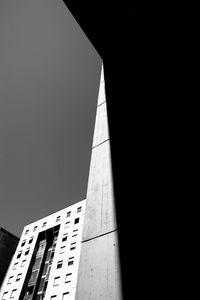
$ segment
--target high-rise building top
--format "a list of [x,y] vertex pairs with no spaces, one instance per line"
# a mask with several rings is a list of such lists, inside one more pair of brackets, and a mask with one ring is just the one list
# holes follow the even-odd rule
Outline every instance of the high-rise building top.
[[19,239],[19,238],[14,235],[6,230],[4,228],[0,227],[0,288],[11,260],[18,243]]
[[16,250],[3,284],[0,294],[0,300],[6,300],[11,299],[16,300],[20,299],[24,300],[59,299],[74,299],[75,293],[81,244],[82,231],[85,209],[85,199],[75,204],[50,215],[24,227],[18,246]]

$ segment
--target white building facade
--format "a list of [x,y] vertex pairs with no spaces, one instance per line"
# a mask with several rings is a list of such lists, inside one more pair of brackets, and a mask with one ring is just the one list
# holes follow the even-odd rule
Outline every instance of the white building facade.
[[75,204],[39,220],[24,227],[20,240],[3,283],[0,293],[0,300],[53,300],[71,300],[75,299],[79,261],[81,248],[82,234],[85,210],[85,199]]

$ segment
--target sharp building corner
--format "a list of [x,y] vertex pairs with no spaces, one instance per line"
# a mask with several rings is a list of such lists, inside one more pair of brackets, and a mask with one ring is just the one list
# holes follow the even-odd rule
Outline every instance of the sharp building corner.
[[95,125],[90,166],[86,200],[85,215],[83,231],[81,252],[75,300],[96,300],[100,299],[107,300],[122,300],[122,292],[121,275],[119,254],[118,235],[113,186],[110,147],[110,142],[108,122],[103,65],[102,67],[98,99]]

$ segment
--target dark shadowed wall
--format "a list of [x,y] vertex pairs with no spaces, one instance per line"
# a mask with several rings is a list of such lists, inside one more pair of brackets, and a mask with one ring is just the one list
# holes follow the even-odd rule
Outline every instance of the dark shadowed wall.
[[0,7],[0,225],[9,231],[20,236],[23,226],[45,216],[85,198],[86,194],[91,150],[102,60],[66,7],[61,0],[0,0]]

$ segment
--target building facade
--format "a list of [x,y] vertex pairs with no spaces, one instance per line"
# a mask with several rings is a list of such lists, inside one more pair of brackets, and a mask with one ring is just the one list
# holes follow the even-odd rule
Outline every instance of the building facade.
[[19,239],[19,238],[14,235],[6,230],[4,228],[0,227],[0,289],[5,276],[11,260],[14,253],[16,249]]
[[10,299],[13,300],[66,300],[68,299],[73,300],[75,297],[79,261],[81,244],[83,224],[85,209],[85,200],[84,200],[50,215],[24,227],[19,243],[14,255],[0,292],[0,300],[6,300]]

